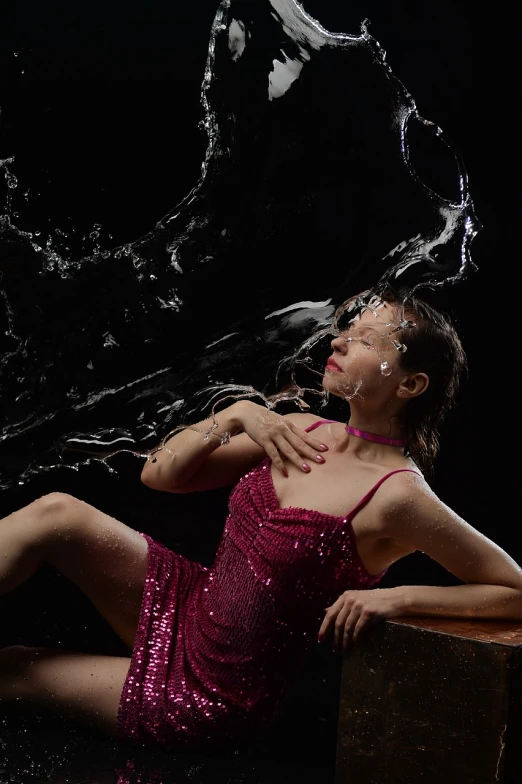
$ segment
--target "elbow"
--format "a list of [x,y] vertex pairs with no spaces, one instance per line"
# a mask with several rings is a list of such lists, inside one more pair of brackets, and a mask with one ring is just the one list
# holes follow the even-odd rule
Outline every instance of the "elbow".
[[159,485],[157,472],[151,466],[149,462],[146,462],[142,470],[140,478],[142,483],[146,486],[152,489],[162,489]]
[[177,486],[171,479],[168,484],[167,484],[158,471],[153,468],[150,463],[146,463],[142,470],[140,478],[142,483],[147,487],[154,490],[175,493],[181,493],[185,492],[182,486]]
[[149,477],[144,477],[142,474],[141,479],[141,483],[147,487],[151,489],[157,489],[156,487]]

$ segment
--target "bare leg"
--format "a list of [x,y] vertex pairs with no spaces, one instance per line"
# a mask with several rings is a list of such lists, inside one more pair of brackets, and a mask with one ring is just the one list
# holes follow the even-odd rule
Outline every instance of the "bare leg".
[[[34,502],[0,521],[0,596],[13,590],[34,574],[43,563],[49,563],[80,587],[128,647],[133,649],[140,611],[148,560],[148,543],[139,533],[87,504],[66,494],[53,493]],[[3,702],[18,700],[49,709],[114,737],[121,695],[130,664],[131,658],[68,652],[52,648],[33,648],[16,645],[0,650],[0,710]]]
[[65,494],[53,493],[39,499],[0,521],[0,596],[10,592],[27,580],[44,563],[49,563],[76,584],[87,596],[129,648],[133,648],[145,582],[148,557],[148,545],[144,537],[129,527],[80,500]]
[[43,707],[111,737],[116,737],[116,722],[121,694],[130,664],[130,658],[74,653],[51,648],[33,648],[16,645],[0,650],[0,712],[4,703],[19,699],[38,707]]

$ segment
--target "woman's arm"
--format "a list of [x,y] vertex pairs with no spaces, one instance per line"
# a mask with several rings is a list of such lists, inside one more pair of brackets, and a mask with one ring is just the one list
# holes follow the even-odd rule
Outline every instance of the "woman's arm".
[[389,535],[408,543],[410,547],[431,557],[465,584],[456,586],[402,586],[396,591],[402,595],[403,613],[411,615],[440,615],[450,617],[462,616],[484,618],[522,619],[522,569],[505,551],[466,522],[440,500],[423,480],[413,475],[401,474],[396,493],[391,486],[390,491],[381,501],[384,526]]
[[342,647],[346,652],[371,626],[382,619],[404,616],[432,616],[522,620],[522,569],[506,552],[467,523],[438,499],[423,480],[412,474],[402,473],[383,486],[376,511],[382,536],[400,540],[414,550],[423,551],[466,584],[454,586],[399,586],[391,588],[346,591],[328,608],[318,633],[318,640],[322,641],[329,632],[333,632],[332,644],[335,651]]
[[[318,417],[299,413],[282,416],[247,399],[235,403],[212,417],[181,430],[150,456],[143,468],[141,478],[144,484],[154,489],[177,493],[184,493],[214,489],[231,485],[268,455],[283,474],[287,475],[284,459],[288,459],[302,469],[304,456],[317,462],[317,454],[328,449],[317,439],[302,430]],[[229,442],[222,443],[221,436],[232,435]]]
[[371,626],[381,620],[409,615],[420,616],[465,617],[522,621],[522,590],[500,585],[466,584],[455,586],[399,586],[391,588],[346,591],[327,609],[318,634],[318,641],[322,642],[329,632],[333,632],[332,644],[333,650],[347,650],[361,638]]
[[[238,412],[238,402],[221,411],[215,418],[210,417],[178,432],[150,455],[144,465],[141,475],[142,482],[150,488],[172,492],[186,492],[187,483],[214,451],[227,449],[229,469],[233,467],[240,471],[244,459],[249,456],[254,461],[259,462],[262,457],[262,449],[248,438],[249,455],[245,450],[245,438],[238,440],[236,434],[241,428]],[[226,487],[227,476],[215,476],[216,482],[224,481]],[[230,443],[222,443],[221,436],[226,439],[227,433],[230,438]],[[218,428],[212,429],[217,422]],[[194,489],[210,489],[204,487]]]
[[397,593],[401,595],[401,603],[402,611],[396,615],[459,617],[483,618],[487,619],[522,620],[522,590],[500,585],[469,584],[454,586],[401,586],[397,588]]

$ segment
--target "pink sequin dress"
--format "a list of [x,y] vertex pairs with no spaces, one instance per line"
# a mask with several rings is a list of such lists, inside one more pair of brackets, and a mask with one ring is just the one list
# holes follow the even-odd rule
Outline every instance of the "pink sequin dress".
[[[209,569],[174,552],[142,532],[150,548],[142,603],[130,668],[123,689],[118,713],[117,736],[124,740],[171,749],[230,748],[252,738],[273,721],[310,647],[315,644],[326,606],[332,604],[344,590],[372,588],[384,575],[369,576],[358,556],[351,521],[393,471],[383,477],[346,516],[340,517],[308,509],[280,508],[272,480],[270,460],[266,459],[239,481],[229,498],[229,512],[213,566]],[[322,423],[315,422],[308,431]]]

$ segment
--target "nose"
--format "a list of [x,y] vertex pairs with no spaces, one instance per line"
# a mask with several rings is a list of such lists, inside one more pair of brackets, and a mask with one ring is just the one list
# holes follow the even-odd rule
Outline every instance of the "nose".
[[347,346],[346,339],[341,336],[336,336],[330,343],[332,349],[340,352],[344,352],[347,350]]

